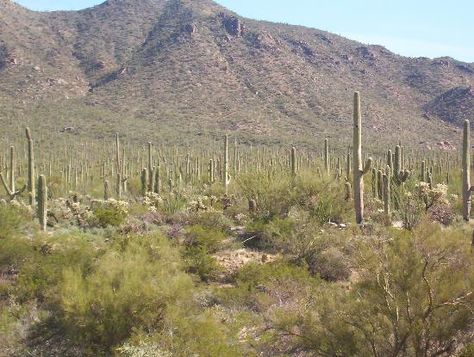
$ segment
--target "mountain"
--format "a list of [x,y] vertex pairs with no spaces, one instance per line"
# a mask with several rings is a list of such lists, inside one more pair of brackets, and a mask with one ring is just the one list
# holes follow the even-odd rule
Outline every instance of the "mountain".
[[460,123],[474,114],[474,65],[449,58],[408,58],[397,55],[380,46],[363,44],[326,32],[308,28],[246,19],[209,0],[109,0],[95,7],[79,11],[32,12],[8,0],[0,0],[0,114],[11,122],[24,122],[50,133],[67,126],[83,135],[106,136],[117,130],[133,139],[184,140],[198,136],[217,136],[229,132],[246,140],[270,142],[296,142],[310,145],[327,136],[338,139],[350,135],[352,91],[359,90],[363,94],[364,125],[370,146],[401,140],[425,146],[458,138]]

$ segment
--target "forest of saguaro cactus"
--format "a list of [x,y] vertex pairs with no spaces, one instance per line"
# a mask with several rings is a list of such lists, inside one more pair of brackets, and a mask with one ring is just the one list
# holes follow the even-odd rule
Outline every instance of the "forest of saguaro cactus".
[[364,148],[362,96],[357,91],[353,98],[353,135],[336,143],[328,139],[315,145],[319,151],[294,147],[267,147],[244,144],[230,134],[207,146],[165,146],[157,142],[127,142],[120,133],[101,141],[77,139],[52,144],[38,135],[33,127],[23,129],[24,135],[1,141],[0,153],[0,355],[11,356],[464,356],[474,356],[474,227],[471,223],[471,161],[470,124],[467,120],[456,152],[416,151],[400,137],[400,144],[369,154]]

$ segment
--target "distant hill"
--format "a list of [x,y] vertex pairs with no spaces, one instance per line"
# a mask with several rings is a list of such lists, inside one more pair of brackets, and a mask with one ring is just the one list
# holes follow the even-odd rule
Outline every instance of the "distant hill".
[[326,136],[337,138],[350,135],[352,91],[360,90],[363,96],[364,124],[369,144],[375,145],[402,140],[408,143],[425,145],[458,138],[458,125],[466,118],[474,119],[474,65],[449,58],[408,58],[397,55],[380,46],[366,45],[315,29],[246,19],[209,0],[112,0],[83,11],[37,12],[30,11],[8,0],[0,1],[0,122],[28,122],[50,132],[58,132],[63,126],[73,127],[82,134],[99,137],[117,130],[134,139],[176,140],[203,135],[217,136],[226,131],[251,141],[316,143]]

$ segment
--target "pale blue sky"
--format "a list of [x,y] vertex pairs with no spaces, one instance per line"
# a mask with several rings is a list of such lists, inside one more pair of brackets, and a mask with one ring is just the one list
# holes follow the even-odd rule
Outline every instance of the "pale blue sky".
[[[474,62],[474,0],[310,0],[217,0],[217,2],[242,15],[251,18],[309,26],[342,35],[365,43],[380,44],[397,53],[411,57],[422,56],[431,57],[450,56],[463,61]],[[38,10],[79,9],[99,4],[102,0],[17,0],[17,2],[31,9]]]

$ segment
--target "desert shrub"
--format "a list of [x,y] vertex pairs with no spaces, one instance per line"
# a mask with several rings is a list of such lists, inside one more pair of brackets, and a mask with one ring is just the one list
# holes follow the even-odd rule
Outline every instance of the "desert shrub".
[[260,247],[264,247],[275,251],[282,252],[294,262],[300,265],[307,267],[312,274],[318,275],[324,279],[334,281],[347,279],[351,273],[351,253],[354,248],[354,244],[344,231],[328,228],[322,229],[318,222],[314,222],[310,213],[299,209],[294,209],[289,213],[289,217],[284,219],[277,218],[266,224],[261,226],[260,231]]
[[233,226],[233,222],[226,216],[222,212],[216,211],[211,211],[195,213],[188,215],[188,223],[191,225],[199,225],[203,227],[217,229],[223,232],[230,233],[231,227]]
[[359,279],[348,292],[335,286],[322,285],[321,289],[305,307],[305,311],[280,316],[276,324],[284,337],[296,328],[299,332],[295,340],[297,346],[321,355],[349,355],[353,356],[418,355],[451,355],[471,338],[469,332],[472,327],[474,299],[471,292],[474,279],[474,262],[468,242],[463,231],[441,229],[435,225],[422,223],[412,232],[393,232],[389,234],[391,241],[387,242],[386,238],[365,241],[360,248]]
[[227,304],[239,306],[244,306],[255,311],[265,312],[270,308],[282,307],[282,305],[292,305],[298,300],[310,293],[311,289],[319,284],[319,279],[311,276],[305,268],[296,266],[287,262],[282,261],[263,265],[252,263],[246,265],[235,275],[235,288],[233,288],[218,292],[218,296]]
[[258,211],[256,215],[259,219],[270,220],[277,216],[285,216],[292,205],[296,202],[295,191],[292,190],[291,177],[286,175],[280,175],[264,173],[253,173],[241,175],[238,179],[238,185],[244,196],[248,199],[255,199],[257,202]]
[[213,228],[209,228],[197,225],[198,226],[191,226],[187,231],[185,235],[185,249],[184,256],[187,267],[187,271],[193,274],[197,274],[202,280],[207,281],[216,277],[220,270],[216,260],[211,254],[215,253],[219,248],[226,237],[222,231]]
[[17,234],[24,222],[30,218],[21,207],[17,207],[9,205],[0,205],[0,241],[3,239],[9,238]]
[[60,305],[63,326],[74,339],[82,343],[108,349],[122,342],[129,337],[134,329],[141,329],[149,331],[158,330],[163,327],[163,322],[170,306],[177,308],[188,301],[192,286],[191,279],[182,271],[182,263],[178,250],[170,246],[167,240],[158,234],[139,237],[130,237],[120,242],[115,248],[108,251],[88,271],[78,267],[66,269],[63,274]]
[[128,215],[128,203],[123,201],[118,201],[111,199],[106,201],[94,201],[92,206],[92,210],[93,214],[90,218],[89,222],[91,226],[101,227],[104,228],[108,226],[119,226],[123,224]]
[[467,357],[474,356],[474,343],[470,343],[461,350],[459,357]]
[[193,356],[213,356],[217,357],[222,356],[236,357],[244,355],[239,350],[237,338],[233,336],[232,331],[216,316],[211,311],[207,310],[199,313],[195,311],[183,317],[179,312],[173,315],[168,321],[167,326],[155,339],[168,351],[170,351],[172,356],[182,357]]
[[312,218],[321,224],[332,222],[341,223],[343,220],[348,218],[351,208],[350,203],[345,201],[344,189],[342,183],[329,181],[324,179],[320,179],[311,172],[300,172],[296,178],[285,175],[271,175],[263,173],[259,174],[254,173],[247,175],[243,175],[239,180],[239,185],[245,197],[255,199],[257,203],[258,212],[254,215],[257,220],[270,221],[277,217],[281,218],[285,218],[294,207],[301,207],[310,213]]
[[216,278],[221,270],[218,264],[216,259],[203,247],[189,247],[185,249],[184,257],[186,264],[186,272],[197,275],[202,280],[207,282]]
[[225,234],[221,231],[217,229],[197,225],[189,227],[186,233],[185,242],[186,246],[191,247],[201,247],[205,249],[208,253],[214,253],[218,250],[222,243],[226,238]]
[[10,250],[6,252],[10,259],[15,259],[19,274],[14,289],[14,294],[22,301],[27,301],[32,299],[36,299],[49,305],[55,306],[59,298],[58,286],[62,278],[63,269],[77,267],[85,271],[89,270],[95,257],[99,254],[99,250],[88,240],[86,235],[76,233],[69,233],[64,235],[58,233],[56,236],[45,238],[38,238],[32,241],[27,241],[18,239],[14,242],[14,246]]

